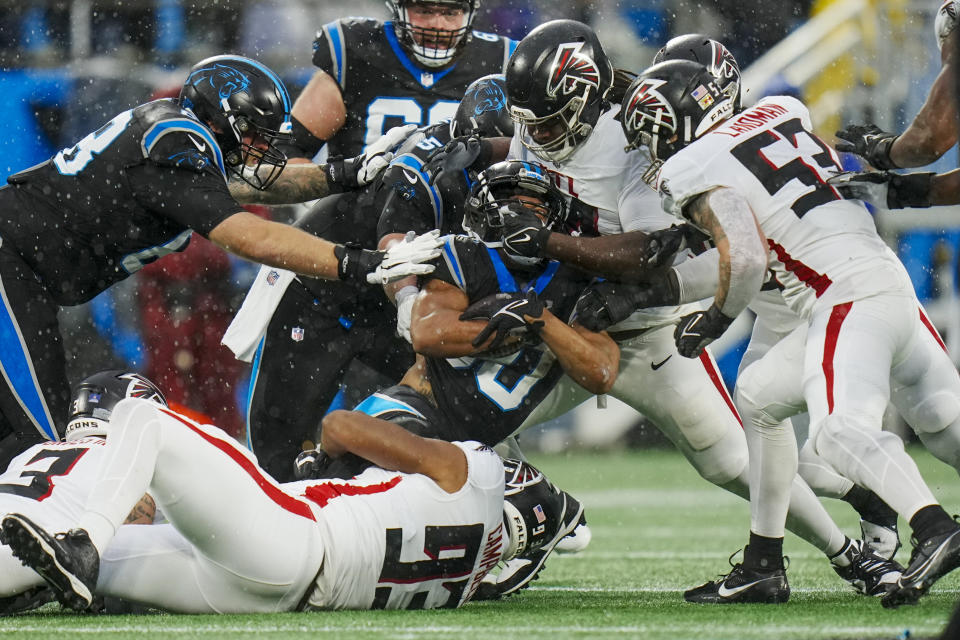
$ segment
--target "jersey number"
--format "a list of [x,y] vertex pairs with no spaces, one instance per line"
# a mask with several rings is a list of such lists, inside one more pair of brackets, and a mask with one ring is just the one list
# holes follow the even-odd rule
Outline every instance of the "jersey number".
[[[794,200],[790,207],[798,217],[802,217],[812,208],[831,201],[842,199],[835,189],[826,183],[826,179],[841,169],[834,160],[827,145],[817,137],[804,129],[799,119],[795,117],[773,128],[781,137],[766,129],[732,148],[731,152],[741,164],[757,177],[769,194],[773,196],[795,179],[805,186],[813,186],[814,190],[806,193]],[[776,167],[763,151],[777,144],[776,152],[778,160],[785,153],[793,155],[792,159]]]
[[[410,584],[437,581],[432,585],[426,585],[426,590],[415,592],[406,609],[423,609],[431,588],[438,585],[449,592],[449,596],[442,608],[454,608],[459,604],[474,569],[483,539],[484,525],[479,523],[470,525],[426,526],[423,551],[430,559],[409,562],[401,561],[401,552],[403,545],[403,530],[399,528],[386,529],[386,553],[378,582]],[[372,609],[385,609],[393,589],[389,586],[376,587]]]
[[8,482],[0,483],[0,493],[6,493],[40,501],[50,496],[53,486],[52,477],[67,475],[75,464],[89,449],[85,448],[70,448],[68,449],[45,449],[39,452],[28,462],[26,466],[45,460],[54,459],[47,466],[46,470],[31,470],[24,468],[19,477],[24,483]]
[[94,156],[101,153],[120,135],[132,118],[134,112],[130,110],[120,114],[96,131],[88,135],[71,148],[62,150],[56,154],[53,161],[59,172],[63,175],[75,175],[84,169]]
[[454,116],[459,103],[457,101],[439,100],[428,109],[424,109],[414,98],[393,98],[381,97],[372,101],[368,107],[364,143],[364,149],[378,139],[390,128],[410,124],[421,126],[435,124]]

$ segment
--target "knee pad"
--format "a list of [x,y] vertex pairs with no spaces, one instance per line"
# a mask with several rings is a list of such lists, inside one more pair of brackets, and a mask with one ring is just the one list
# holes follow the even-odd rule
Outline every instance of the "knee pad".
[[838,470],[846,467],[845,461],[851,457],[860,460],[869,459],[874,452],[879,449],[895,454],[904,450],[903,442],[896,434],[882,431],[879,425],[872,427],[860,424],[857,420],[841,415],[830,415],[823,420],[813,441],[814,452]]
[[946,391],[939,391],[925,398],[904,416],[913,430],[919,434],[926,433],[937,433],[953,423],[960,418],[960,399],[953,394]]
[[745,440],[741,437],[725,437],[704,449],[691,452],[688,456],[689,461],[703,478],[716,485],[723,486],[735,480],[745,473],[748,462],[748,453]]

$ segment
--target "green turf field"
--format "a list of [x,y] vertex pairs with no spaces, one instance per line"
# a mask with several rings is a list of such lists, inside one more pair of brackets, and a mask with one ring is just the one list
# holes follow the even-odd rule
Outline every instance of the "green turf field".
[[[646,640],[899,638],[908,629],[911,638],[935,637],[943,627],[960,593],[960,575],[943,578],[919,606],[892,611],[847,589],[820,554],[793,536],[787,538],[786,551],[792,561],[788,573],[793,591],[788,605],[706,606],[685,604],[680,592],[726,571],[728,555],[745,543],[748,526],[748,504],[705,483],[674,452],[648,451],[617,454],[574,454],[567,456],[539,456],[533,458],[556,483],[583,499],[594,534],[592,545],[582,555],[554,557],[530,590],[500,603],[473,603],[458,611],[308,613],[249,616],[90,616],[63,614],[51,604],[34,614],[0,620],[0,635],[18,638],[82,638],[87,639],[139,637],[176,638],[255,638],[266,640],[315,637],[400,638],[642,638]],[[960,484],[954,471],[919,451],[914,452],[929,483],[950,513],[960,510]],[[856,517],[845,505],[831,501],[828,507],[848,534],[859,533]],[[905,561],[909,551],[901,549],[898,559]]]

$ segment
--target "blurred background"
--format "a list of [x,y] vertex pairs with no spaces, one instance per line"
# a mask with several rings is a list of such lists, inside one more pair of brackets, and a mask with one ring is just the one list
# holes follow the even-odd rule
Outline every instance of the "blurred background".
[[[350,15],[390,18],[381,0],[21,0],[0,0],[0,100],[5,116],[2,177],[42,161],[75,142],[123,110],[155,98],[176,95],[190,65],[207,56],[233,52],[257,58],[281,74],[295,97],[312,74],[311,43],[321,24]],[[939,2],[848,0],[483,0],[474,28],[521,38],[536,25],[553,18],[573,18],[593,25],[616,66],[640,72],[666,40],[680,33],[701,32],[725,42],[744,68],[745,103],[766,95],[788,93],[806,100],[820,135],[831,144],[841,123],[874,122],[885,130],[902,131],[919,109],[941,65],[932,24]],[[218,343],[257,268],[228,255],[195,234],[188,250],[155,263],[88,304],[62,311],[71,382],[109,366],[134,368],[154,379],[173,401],[236,434],[243,420],[249,368]],[[952,208],[876,213],[879,230],[906,264],[918,293],[955,358],[960,357],[960,304],[957,287],[960,213]],[[525,447],[555,450],[567,447],[649,446],[663,444],[658,432],[634,411],[611,399],[604,410],[591,400],[573,414],[523,436]],[[746,312],[714,349],[726,382],[731,388],[753,319]],[[297,214],[294,208],[254,208],[257,214],[287,221]],[[945,171],[957,166],[952,151],[931,168]],[[887,428],[903,432],[899,419],[890,412]],[[857,168],[855,158],[847,157],[848,168]]]

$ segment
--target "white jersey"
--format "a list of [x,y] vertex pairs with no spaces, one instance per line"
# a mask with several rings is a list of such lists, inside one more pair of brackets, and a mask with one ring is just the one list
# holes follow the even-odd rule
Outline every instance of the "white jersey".
[[937,39],[938,49],[942,50],[944,44],[946,39],[955,28],[960,17],[960,0],[944,0],[938,10],[935,20],[935,32]]
[[88,496],[101,466],[106,441],[99,437],[88,437],[77,440],[61,442],[49,441],[34,445],[13,459],[4,473],[0,474],[0,514],[14,512],[26,515],[46,528],[58,531],[75,524],[83,510]]
[[762,100],[666,160],[658,177],[658,187],[666,208],[679,217],[683,206],[697,195],[718,187],[730,187],[746,198],[768,242],[770,267],[784,288],[782,293],[787,305],[806,319],[816,304],[834,305],[898,289],[911,292],[912,287],[902,267],[878,235],[872,218],[862,202],[844,199],[825,181],[841,169],[835,152],[811,132],[812,128],[806,107],[793,97],[777,96]]
[[[625,152],[627,142],[616,116],[617,110],[612,108],[601,115],[594,130],[584,143],[566,160],[559,164],[540,159],[522,144],[519,132],[513,137],[508,157],[542,165],[551,176],[560,191],[596,209],[598,231],[604,235],[616,234],[638,230],[648,232],[666,228],[677,221],[662,210],[655,191],[642,179],[652,161],[646,148],[636,151]],[[677,318],[703,308],[700,302],[676,307],[661,307],[641,310],[609,330],[618,331],[656,326],[675,322]],[[694,254],[684,251],[677,256],[675,263],[689,258]]]
[[488,447],[475,442],[456,443],[467,455],[468,480],[457,493],[447,493],[427,477],[371,468],[349,480],[309,481],[284,484],[284,490],[305,499],[313,508],[324,546],[323,566],[307,605],[314,609],[421,609],[460,606],[471,597],[485,574],[500,561],[504,545],[502,525],[504,474],[501,458]]

